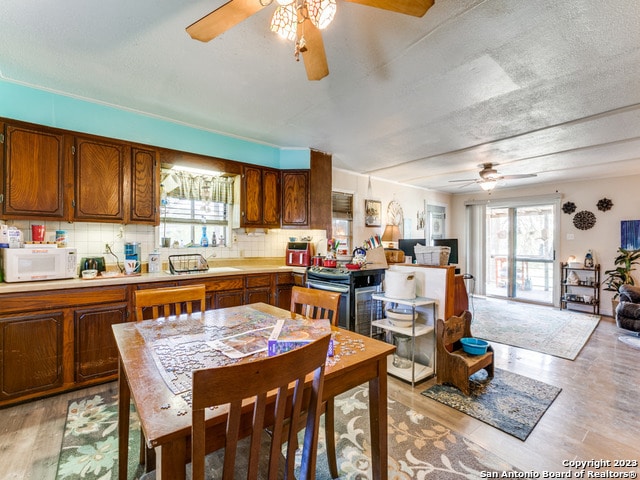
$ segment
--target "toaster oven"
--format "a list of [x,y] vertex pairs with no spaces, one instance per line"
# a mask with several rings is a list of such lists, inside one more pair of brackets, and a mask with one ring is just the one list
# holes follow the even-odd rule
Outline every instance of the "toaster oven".
[[313,255],[313,250],[311,242],[288,242],[286,249],[286,265],[291,266],[298,266],[307,267],[311,265],[311,259]]

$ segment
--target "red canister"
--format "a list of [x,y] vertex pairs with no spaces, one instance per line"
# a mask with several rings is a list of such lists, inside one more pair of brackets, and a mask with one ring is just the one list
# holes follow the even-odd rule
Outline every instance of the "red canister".
[[312,257],[312,266],[323,266],[323,257],[318,255]]

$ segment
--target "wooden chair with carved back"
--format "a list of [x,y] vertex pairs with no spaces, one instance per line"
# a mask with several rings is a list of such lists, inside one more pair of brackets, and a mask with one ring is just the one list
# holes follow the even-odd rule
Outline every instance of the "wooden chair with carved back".
[[[244,472],[238,472],[237,460],[247,464],[246,479],[262,478],[275,479],[284,471],[284,479],[294,479],[293,475],[297,442],[297,430],[285,427],[294,419],[299,418],[304,411],[306,422],[299,478],[310,480],[315,478],[319,423],[321,410],[325,363],[331,335],[327,335],[311,343],[285,353],[249,362],[193,371],[192,380],[192,480],[203,480],[205,472],[205,414],[210,408],[229,404],[229,411],[226,426],[226,437],[224,453],[220,450],[213,455],[223,456],[223,480],[230,480],[244,477]],[[254,399],[250,432],[248,454],[243,449],[238,455],[239,439],[244,402],[246,418],[246,399]],[[262,448],[264,427],[271,425],[272,436],[268,449],[268,467],[260,461],[260,455],[265,453]],[[313,376],[308,403],[304,399],[305,377],[312,372]],[[282,455],[281,444],[288,442],[284,468],[281,464]],[[275,394],[275,407],[271,407],[269,399]]]
[[[137,290],[134,294],[134,305],[136,322],[148,319],[155,319],[161,317],[167,317],[171,315],[190,314],[194,312],[194,307],[200,311],[204,311],[206,307],[205,288],[204,284],[176,287],[167,287]],[[155,463],[154,451],[146,447],[144,433],[141,429],[140,464],[146,464],[147,472],[154,467],[149,463]]]
[[470,311],[464,311],[461,316],[453,316],[446,320],[437,319],[436,350],[436,369],[437,383],[447,383],[455,386],[466,395],[470,395],[470,384],[469,377],[481,369],[486,369],[489,377],[493,379],[494,369],[494,357],[492,348],[489,344],[487,352],[481,355],[471,355],[463,351],[460,339],[464,337],[472,337],[471,330],[471,321],[472,317]]
[[[340,297],[340,293],[302,287],[298,286],[294,286],[292,290],[291,304],[290,311],[299,314],[311,319],[326,319],[330,321],[333,326],[338,327],[338,321]],[[337,461],[335,445],[335,434],[334,401],[332,397],[323,404],[322,410],[325,415],[325,431],[327,454],[330,473],[333,479],[338,477]]]
[[189,285],[191,286],[170,287],[136,290],[134,296],[136,320],[152,319],[174,315],[179,315],[184,313],[191,314],[194,310],[194,306],[198,307],[200,311],[204,311],[206,303],[204,285]]

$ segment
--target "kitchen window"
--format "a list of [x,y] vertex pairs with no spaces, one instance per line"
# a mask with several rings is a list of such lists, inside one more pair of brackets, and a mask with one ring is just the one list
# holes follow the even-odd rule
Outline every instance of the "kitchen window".
[[176,167],[172,168],[163,168],[161,174],[161,214],[160,237],[171,239],[167,242],[174,247],[176,243],[182,247],[201,245],[205,235],[207,246],[225,246],[229,237],[229,222],[233,199],[233,177],[224,176],[218,173]]
[[332,193],[332,227],[333,237],[341,242],[338,251],[338,255],[350,255],[353,248],[352,228],[353,210],[353,194],[334,191]]

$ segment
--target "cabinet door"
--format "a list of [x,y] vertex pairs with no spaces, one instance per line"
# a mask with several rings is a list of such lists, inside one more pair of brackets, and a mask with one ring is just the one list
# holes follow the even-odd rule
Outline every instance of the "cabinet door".
[[157,160],[157,153],[153,150],[139,148],[133,146],[131,157],[131,178],[130,221],[133,223],[146,223],[155,225],[159,224],[159,215],[158,211],[159,199],[159,172]]
[[0,383],[1,389],[0,398],[11,398],[38,392],[61,386],[63,382],[63,371],[62,367],[63,351],[63,312],[53,312],[45,314],[21,317],[7,318],[0,320]]
[[125,184],[125,151],[126,147],[122,144],[87,138],[77,137],[75,143],[75,220],[92,220],[124,222],[125,218],[124,192]]
[[112,325],[126,322],[128,309],[126,304],[116,304],[76,310],[74,316],[75,342],[75,382],[81,382],[95,378],[116,374],[118,370],[118,352],[111,328]]
[[263,174],[262,178],[263,182],[263,200],[264,204],[263,211],[263,224],[267,227],[280,227],[280,221],[281,204],[280,193],[280,173],[276,170],[263,170]]
[[280,227],[280,186],[279,171],[272,169],[265,169],[258,167],[244,166],[243,169],[241,195],[241,209],[242,213],[241,226],[254,227]]
[[2,204],[3,218],[16,218],[33,217],[47,219],[64,219],[64,203],[63,199],[65,167],[64,136],[53,131],[4,124],[4,169],[5,177],[3,183],[4,196]]
[[309,227],[309,172],[305,170],[299,171],[286,171],[282,172],[282,227]]
[[244,301],[244,294],[243,290],[236,290],[234,291],[222,291],[214,293],[214,308],[224,308],[243,305]]
[[263,210],[262,177],[262,172],[260,168],[248,167],[243,168],[242,185],[242,220],[245,225],[254,225],[258,226],[262,225]]

